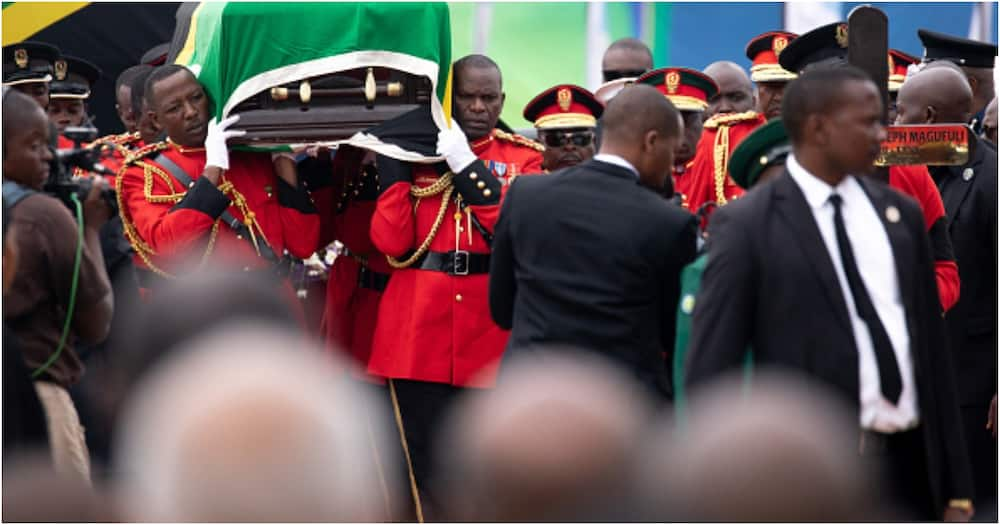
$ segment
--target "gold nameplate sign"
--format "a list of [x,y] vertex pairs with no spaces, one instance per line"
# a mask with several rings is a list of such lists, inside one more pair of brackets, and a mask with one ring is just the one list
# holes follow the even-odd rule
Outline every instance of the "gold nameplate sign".
[[902,125],[887,127],[887,139],[881,143],[880,153],[875,162],[875,166],[914,165],[946,166],[967,164],[969,155],[969,136],[970,130],[967,125]]

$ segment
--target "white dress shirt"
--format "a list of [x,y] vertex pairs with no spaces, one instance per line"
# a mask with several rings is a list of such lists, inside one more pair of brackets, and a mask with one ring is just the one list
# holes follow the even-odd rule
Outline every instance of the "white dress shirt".
[[[790,154],[786,161],[787,170],[805,196],[835,269],[851,322],[859,355],[860,421],[862,428],[888,433],[911,429],[919,423],[919,418],[909,336],[892,249],[887,233],[878,214],[886,210],[877,210],[854,176],[848,176],[835,188],[806,171]],[[902,380],[902,390],[898,405],[894,405],[881,394],[879,373],[873,345],[867,326],[857,311],[843,265],[835,232],[833,204],[828,199],[834,191],[842,197],[842,216],[858,269],[875,309],[891,341]]]
[[619,166],[628,170],[638,178],[639,174],[636,168],[628,161],[622,157],[617,155],[604,153],[598,153],[592,159]]

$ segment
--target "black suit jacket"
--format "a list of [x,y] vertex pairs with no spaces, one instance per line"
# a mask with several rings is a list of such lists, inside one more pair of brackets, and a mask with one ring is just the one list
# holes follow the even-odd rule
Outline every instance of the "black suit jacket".
[[[987,142],[977,138],[968,164],[958,167],[932,167],[931,172],[940,190],[948,219],[948,231],[952,241],[961,283],[959,302],[948,312],[946,317],[958,374],[962,379],[959,383],[960,403],[969,406],[986,406],[997,391],[997,218],[997,152],[987,146]],[[971,170],[971,177],[966,178],[966,170]]]
[[[776,366],[797,370],[834,388],[849,405],[859,409],[858,353],[846,305],[832,261],[802,191],[787,172],[713,213],[707,248],[709,255],[694,313],[686,367],[688,380],[694,386],[742,364],[746,347],[752,346],[756,366]],[[953,366],[937,294],[932,254],[920,207],[910,198],[873,179],[858,178],[889,235],[910,337],[920,416],[936,508],[941,511],[949,498],[972,497],[969,464],[962,439]],[[899,222],[887,221],[885,210],[894,205],[900,212]]]
[[680,270],[695,257],[696,222],[693,216],[642,186],[632,172],[612,164],[592,160],[547,176],[519,177],[506,194],[497,225],[490,270],[490,309],[497,325],[513,330],[508,345],[508,355],[545,344],[562,343],[597,351],[623,363],[647,383],[669,397],[672,393],[666,368],[673,350]]

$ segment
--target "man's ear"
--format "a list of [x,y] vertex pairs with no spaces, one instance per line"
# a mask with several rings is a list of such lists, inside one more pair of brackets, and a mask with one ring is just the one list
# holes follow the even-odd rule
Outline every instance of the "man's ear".
[[827,144],[827,131],[826,120],[819,114],[814,113],[809,115],[808,115],[804,124],[803,135],[805,137],[813,137],[820,146]]
[[148,117],[157,129],[163,129],[161,125],[155,112],[147,109],[146,113]]
[[974,94],[977,92],[977,88],[979,83],[979,79],[972,75],[967,74],[966,76],[969,83],[971,89]]
[[662,137],[659,136],[659,132],[654,129],[650,129],[644,134],[643,141],[643,151],[646,152],[653,151],[655,147],[658,140],[662,140]]
[[925,124],[931,124],[935,123],[936,119],[937,111],[933,106],[927,106],[924,111],[924,118]]
[[500,112],[502,113],[505,101],[506,94],[502,90],[500,97]]

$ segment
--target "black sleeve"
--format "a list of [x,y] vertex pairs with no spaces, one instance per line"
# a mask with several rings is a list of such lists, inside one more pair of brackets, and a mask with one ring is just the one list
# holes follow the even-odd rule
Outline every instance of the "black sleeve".
[[489,296],[490,312],[495,323],[502,328],[507,330],[512,329],[514,303],[516,295],[516,281],[514,273],[514,257],[510,227],[513,211],[512,211],[514,191],[518,184],[510,185],[506,195],[496,224],[490,263]]
[[380,189],[380,194],[385,191],[396,183],[401,182],[412,183],[412,168],[409,163],[379,154],[376,157],[375,164],[379,179]]
[[466,202],[471,205],[491,205],[500,203],[501,184],[498,178],[494,176],[481,160],[477,160],[454,176],[453,183],[455,188]]
[[951,240],[947,230],[947,216],[942,214],[931,226],[927,233],[930,237],[933,256],[935,261],[955,261],[955,257]]
[[308,191],[316,191],[320,189],[332,186],[334,180],[332,173],[332,161],[328,155],[320,157],[314,157],[308,156],[301,161],[296,166],[299,179],[303,182]]
[[173,208],[173,210],[188,209],[192,209],[200,211],[213,218],[219,218],[228,208],[230,204],[230,199],[205,177],[199,177],[190,188],[185,195]]
[[293,209],[304,214],[313,214],[318,213],[316,208],[309,195],[303,180],[299,178],[297,187],[293,187],[280,177],[276,176],[277,182],[277,189],[278,203],[283,207]]
[[742,364],[746,348],[752,338],[753,311],[756,303],[755,291],[756,269],[752,242],[746,228],[738,218],[732,218],[729,208],[722,207],[713,214],[707,248],[708,260],[703,276],[693,314],[685,368],[687,383],[694,387]]
[[667,377],[673,377],[672,371],[677,319],[677,307],[680,298],[681,280],[681,274],[683,270],[696,256],[696,239],[698,228],[698,222],[695,216],[689,215],[687,219],[669,242],[669,257],[667,265],[664,269],[663,294],[663,318],[661,324],[661,342],[666,359]]
[[936,508],[942,512],[949,499],[971,499],[973,495],[970,463],[963,434],[955,372],[946,325],[941,315],[931,242],[929,237],[923,233],[924,222],[923,215],[914,203],[902,202],[900,207],[905,209],[912,236],[916,241],[915,258],[917,289],[914,294],[918,337],[923,344],[915,345],[914,359],[929,360],[928,367],[915,366],[917,371],[924,370],[918,381],[928,381],[934,383],[920,390],[933,393],[934,414],[923,414],[922,417],[936,417],[941,438],[931,446],[941,446],[942,472],[943,501],[934,502]]

